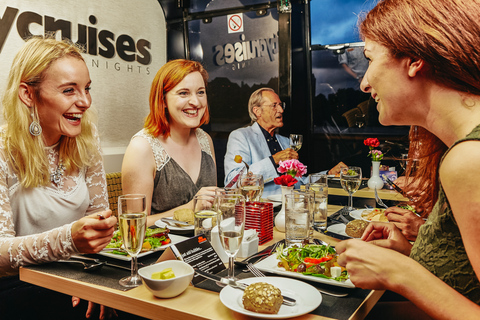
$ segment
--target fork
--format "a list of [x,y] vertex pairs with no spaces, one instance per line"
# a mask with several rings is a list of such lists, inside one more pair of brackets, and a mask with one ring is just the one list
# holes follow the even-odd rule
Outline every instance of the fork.
[[[248,270],[256,277],[265,277],[267,276],[255,266],[253,264],[249,263],[247,265]],[[345,297],[349,294],[347,293],[335,293],[328,291],[323,290],[318,288],[316,288],[319,292],[336,297]]]
[[[257,263],[261,261],[269,256],[274,253],[280,244],[284,243],[284,240],[281,240],[276,243],[275,244],[270,251],[265,252],[262,254],[253,255],[250,257],[242,261],[243,262],[248,262],[247,267],[248,268],[248,264],[252,264],[247,261],[260,256],[262,257],[255,262]],[[241,271],[246,272],[250,271],[249,270],[249,269],[244,269]]]
[[377,189],[375,187],[374,189],[375,199],[378,205],[379,205],[384,208],[388,209],[389,207],[383,203],[383,202],[378,195]]

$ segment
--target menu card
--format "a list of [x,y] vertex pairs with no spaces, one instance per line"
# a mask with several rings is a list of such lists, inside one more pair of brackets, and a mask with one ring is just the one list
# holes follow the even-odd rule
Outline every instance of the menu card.
[[[224,264],[210,243],[203,234],[201,234],[170,246],[164,252],[157,261],[158,262],[166,260],[178,259],[183,261],[195,268],[197,268],[203,271],[216,274],[226,269]],[[194,285],[205,280],[205,278],[197,274],[195,274],[192,282]]]

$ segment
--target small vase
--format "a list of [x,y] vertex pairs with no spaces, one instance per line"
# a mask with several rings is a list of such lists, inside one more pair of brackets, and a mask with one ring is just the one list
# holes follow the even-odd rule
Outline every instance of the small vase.
[[372,161],[372,173],[371,177],[368,181],[368,187],[371,189],[382,189],[384,184],[384,180],[380,177],[379,173],[380,161]]
[[282,194],[282,206],[280,210],[277,214],[275,218],[275,225],[276,229],[280,232],[285,232],[285,194],[289,193],[293,190],[293,186],[290,187],[286,186],[281,186]]

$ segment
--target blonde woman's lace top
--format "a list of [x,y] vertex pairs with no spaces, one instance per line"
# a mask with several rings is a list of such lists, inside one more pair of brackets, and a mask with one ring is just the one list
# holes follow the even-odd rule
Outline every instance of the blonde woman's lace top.
[[137,137],[142,137],[148,141],[152,149],[156,165],[156,174],[154,180],[154,188],[152,198],[151,214],[163,212],[187,203],[192,200],[194,196],[202,187],[211,186],[216,186],[216,166],[213,159],[207,134],[202,129],[198,128],[195,132],[202,151],[201,167],[199,176],[194,183],[190,177],[168,154],[157,138],[147,133],[144,129],[134,135],[133,139]]
[[[71,235],[71,227],[73,222],[96,211],[102,211],[108,208],[108,198],[105,175],[98,136],[98,154],[95,158],[91,167],[85,167],[68,175],[63,173],[58,184],[53,182],[48,186],[25,189],[20,184],[15,173],[9,165],[5,153],[4,139],[0,137],[0,276],[17,274],[20,266],[53,261],[66,258],[73,254],[78,252],[74,245]],[[55,172],[59,161],[58,144],[45,149],[49,160],[50,169],[49,175]]]

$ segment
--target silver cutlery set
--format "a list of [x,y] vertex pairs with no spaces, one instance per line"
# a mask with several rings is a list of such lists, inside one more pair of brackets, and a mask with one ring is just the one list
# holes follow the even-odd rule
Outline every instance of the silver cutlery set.
[[[129,267],[127,267],[102,260],[88,257],[81,255],[74,255],[69,258],[71,259],[63,260],[57,260],[57,262],[75,264],[80,264],[84,266],[84,271],[94,271],[106,266],[122,269],[130,271],[132,269]],[[139,265],[141,265],[140,262]]]

